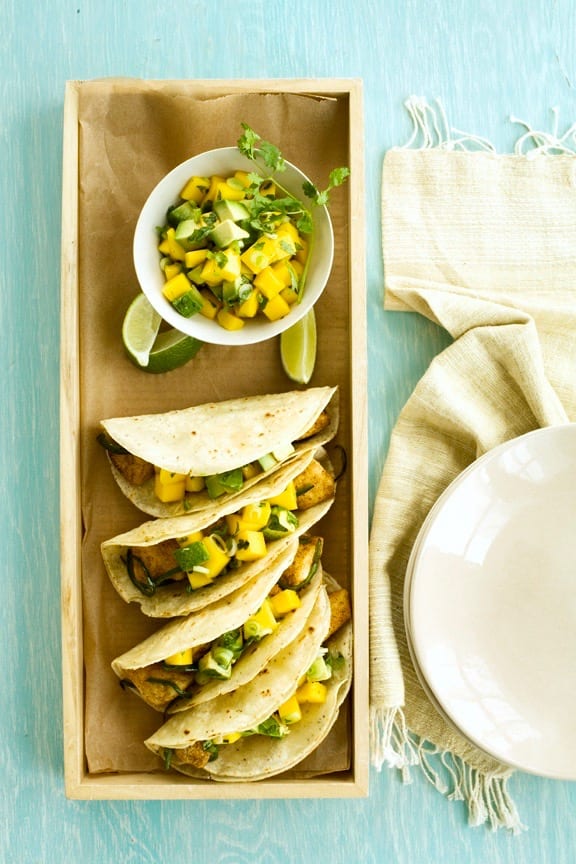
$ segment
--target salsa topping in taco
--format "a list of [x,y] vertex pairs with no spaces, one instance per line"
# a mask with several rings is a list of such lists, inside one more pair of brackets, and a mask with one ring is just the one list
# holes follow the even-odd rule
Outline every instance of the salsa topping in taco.
[[[297,565],[291,568],[294,573],[299,572],[299,578],[295,588],[282,588],[280,579],[257,609],[245,619],[242,625],[222,634],[212,641],[184,648],[158,662],[135,668],[122,670],[122,686],[136,690],[145,701],[157,710],[164,711],[177,700],[188,700],[210,681],[230,679],[237,662],[251,646],[275,632],[281,621],[301,607],[300,593],[309,585],[318,568],[317,562],[311,563],[307,556],[301,556]],[[306,537],[299,541],[308,548],[322,549],[322,539]]]
[[[312,663],[298,681],[291,695],[281,703],[273,713],[263,721],[250,728],[216,736],[204,741],[196,741],[183,748],[163,747],[159,754],[163,759],[166,768],[183,766],[194,768],[203,768],[218,758],[222,747],[253,736],[260,736],[276,739],[282,739],[289,735],[293,727],[306,720],[305,706],[320,706],[325,704],[328,698],[330,682],[350,673],[346,668],[346,659],[338,649],[324,644]],[[339,589],[336,594],[340,595],[336,603],[330,603],[331,611],[331,621],[328,635],[324,643],[338,630],[350,621],[350,608],[349,601],[342,603],[341,591],[348,595],[347,589]],[[341,612],[345,606],[348,610],[348,614],[345,618]]]
[[[309,467],[288,484],[282,492],[265,500],[247,504],[239,511],[222,517],[209,527],[181,538],[169,538],[153,545],[127,548],[124,561],[131,582],[146,596],[153,596],[158,586],[188,578],[188,590],[196,590],[212,584],[216,578],[245,563],[266,557],[268,549],[267,542],[291,535],[297,530],[299,522],[297,512],[308,509],[334,495],[334,481],[329,471],[314,459]],[[307,549],[307,556],[318,560],[318,550]],[[295,578],[289,575],[288,580]]]
[[302,454],[325,444],[335,436],[338,424],[338,388],[318,387],[289,392],[239,398],[161,413],[111,418],[101,421],[102,430],[97,439],[107,453],[113,475],[121,490],[138,508],[154,516],[162,517],[180,515],[209,507],[215,502],[240,493]]
[[[240,492],[246,481],[272,469],[295,453],[294,443],[290,442],[262,456],[258,459],[239,467],[215,474],[202,476],[170,471],[129,452],[103,433],[98,436],[98,441],[107,451],[111,462],[124,478],[133,485],[140,486],[153,479],[155,496],[162,503],[184,502],[195,493],[205,491],[212,501],[228,493]],[[296,439],[295,444],[304,441],[319,433],[329,425],[330,417],[326,411],[322,411],[308,430]]]

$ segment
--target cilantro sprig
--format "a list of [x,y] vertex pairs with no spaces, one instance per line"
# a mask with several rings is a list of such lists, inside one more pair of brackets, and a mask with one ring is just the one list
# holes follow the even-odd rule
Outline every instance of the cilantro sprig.
[[[265,140],[246,123],[241,122],[243,132],[237,142],[238,150],[250,160],[256,162],[260,158],[266,167],[270,169],[272,173],[285,171],[286,163],[278,147]],[[328,185],[321,191],[312,181],[306,181],[303,185],[303,191],[305,196],[318,206],[329,206],[330,192],[335,188],[343,184],[350,175],[348,167],[339,167],[332,170],[329,175]],[[309,233],[312,226],[312,219],[311,215],[301,202],[281,187],[275,178],[277,184],[287,196],[283,199],[274,200],[274,206],[284,208],[287,213],[298,221],[299,230]],[[250,174],[250,180],[256,189],[270,178],[263,178],[257,174]],[[300,206],[295,208],[295,204]]]
[[238,140],[237,145],[240,152],[252,161],[256,161],[257,157],[261,156],[266,166],[270,168],[273,172],[283,172],[286,168],[285,160],[282,156],[278,147],[266,141],[247,124],[242,121],[241,125],[244,131],[242,135]]
[[329,193],[335,188],[343,184],[350,174],[348,167],[340,167],[334,169],[330,172],[328,186],[322,191],[318,190],[317,186],[310,181],[306,181],[303,185],[303,189],[306,196],[311,199],[319,206],[328,205],[329,201]]

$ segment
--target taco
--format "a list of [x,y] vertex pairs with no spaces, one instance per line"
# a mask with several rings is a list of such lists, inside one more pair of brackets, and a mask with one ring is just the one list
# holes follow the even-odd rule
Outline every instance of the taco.
[[275,570],[278,579],[294,558],[298,549],[298,538],[308,533],[330,508],[334,500],[336,484],[329,463],[321,452],[301,454],[272,475],[223,506],[170,519],[153,520],[101,544],[102,557],[112,584],[125,601],[139,604],[144,614],[158,618],[188,615],[231,594],[262,572]]
[[297,555],[300,581],[296,587],[283,587],[282,575],[278,581],[276,571],[265,571],[231,595],[190,616],[173,620],[136,646],[113,661],[112,668],[123,684],[156,710],[172,713],[189,708],[243,685],[254,677],[273,655],[284,648],[301,630],[310,614],[322,584],[321,562],[322,538],[301,538],[302,552]]
[[244,686],[196,707],[174,715],[144,742],[147,747],[163,759],[165,766],[193,777],[227,781],[251,781],[265,779],[294,767],[321,744],[335,723],[342,703],[349,690],[352,673],[352,633],[350,621],[339,619],[333,627],[329,595],[323,586],[307,624],[293,642],[273,656],[265,668]]
[[202,510],[237,495],[269,475],[298,454],[315,449],[334,438],[338,423],[337,389],[329,387],[319,387],[305,390],[240,398],[156,414],[112,418],[100,421],[103,428],[98,440],[106,449],[114,478],[122,491],[139,509],[155,517],[165,518]]

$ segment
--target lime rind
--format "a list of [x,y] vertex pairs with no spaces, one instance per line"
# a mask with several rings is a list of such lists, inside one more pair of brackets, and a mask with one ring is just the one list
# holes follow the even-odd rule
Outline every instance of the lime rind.
[[314,308],[311,308],[301,319],[280,335],[280,352],[282,365],[285,373],[294,382],[305,385],[311,380],[315,368],[317,345],[317,332]]
[[158,334],[149,356],[149,361],[145,371],[153,373],[161,373],[170,371],[184,365],[194,358],[200,349],[203,343],[193,337],[174,329],[169,329]]
[[202,345],[200,341],[175,329],[160,330],[162,318],[150,303],[146,295],[140,292],[131,302],[126,312],[122,327],[122,339],[129,358],[137,366],[146,372],[157,373],[167,372],[182,366],[194,357]]

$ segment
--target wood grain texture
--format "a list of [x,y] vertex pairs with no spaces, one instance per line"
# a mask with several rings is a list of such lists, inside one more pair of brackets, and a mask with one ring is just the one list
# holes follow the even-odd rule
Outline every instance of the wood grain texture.
[[447,340],[441,330],[413,315],[383,313],[380,241],[380,173],[384,150],[408,139],[411,127],[401,104],[407,96],[441,97],[454,126],[489,137],[500,150],[510,150],[520,127],[510,122],[511,113],[539,128],[551,129],[553,107],[558,106],[561,131],[576,119],[576,6],[572,0],[508,0],[503,4],[492,0],[359,0],[355,2],[310,0],[165,2],[102,0],[35,4],[30,16],[9,0],[0,6],[0,26],[6,46],[0,57],[2,101],[0,184],[4,265],[0,270],[3,388],[0,453],[4,492],[0,506],[7,539],[3,554],[1,623],[4,649],[0,754],[0,860],[13,864],[188,861],[229,864],[315,861],[319,864],[394,861],[403,864],[541,864],[572,864],[576,805],[576,785],[516,774],[509,785],[528,831],[518,837],[468,827],[462,803],[445,801],[416,771],[409,786],[388,770],[372,774],[370,798],[360,801],[69,802],[64,798],[59,582],[58,434],[60,229],[63,100],[65,80],[121,75],[148,78],[361,77],[364,82],[368,305],[370,502],[374,494],[394,421],[419,377]]

